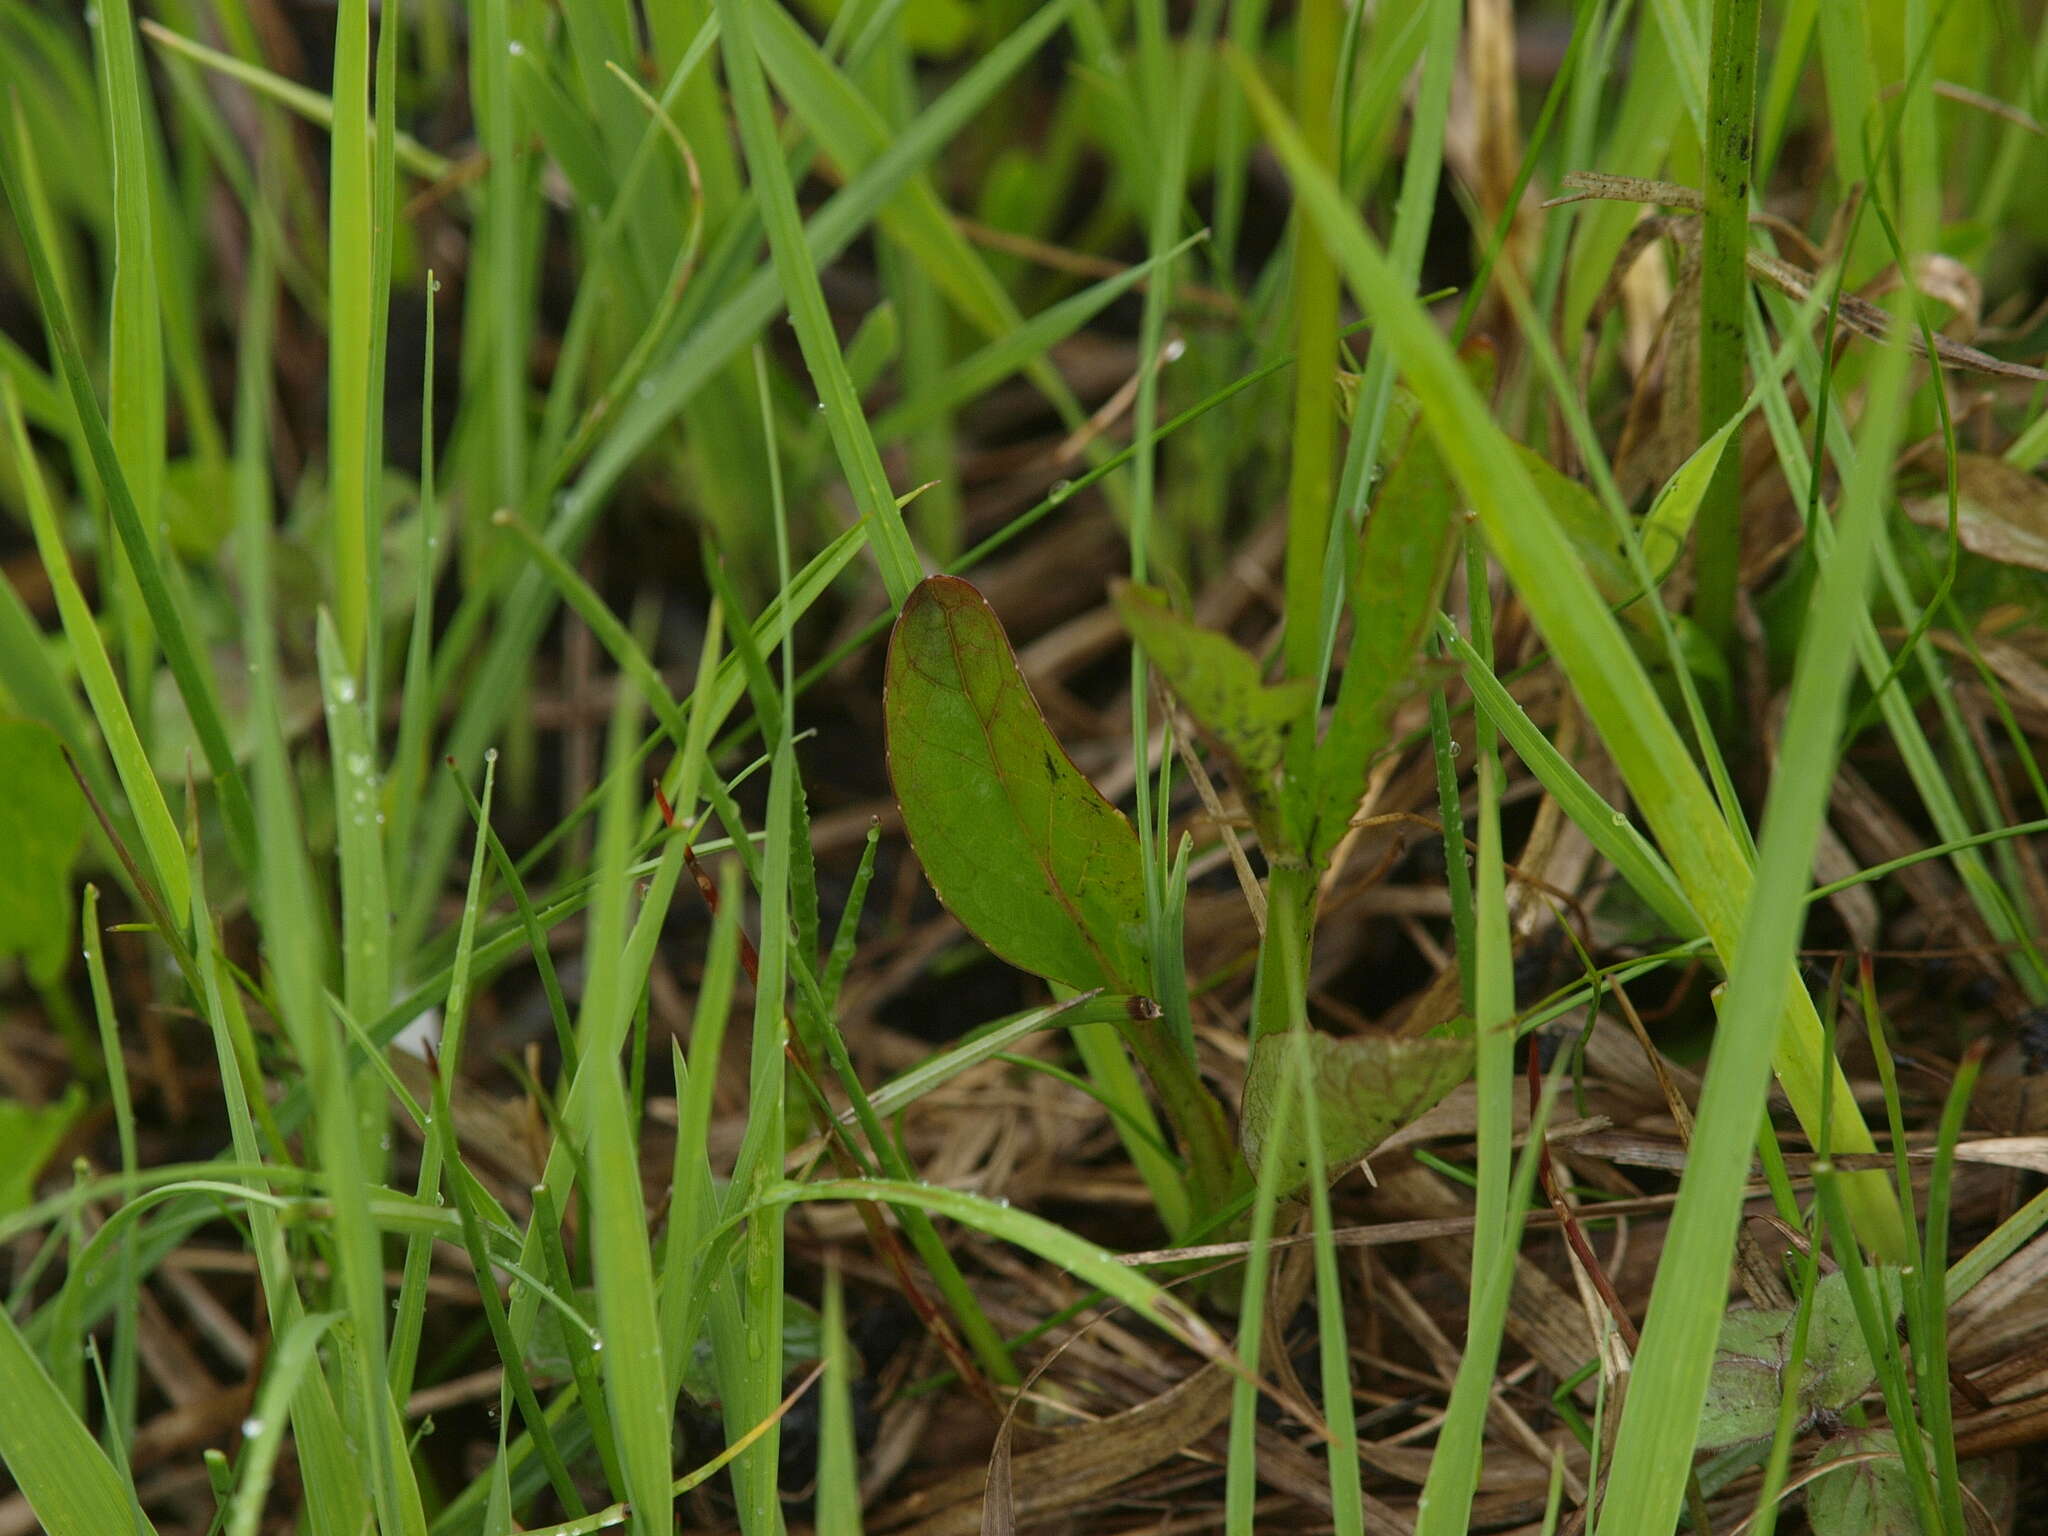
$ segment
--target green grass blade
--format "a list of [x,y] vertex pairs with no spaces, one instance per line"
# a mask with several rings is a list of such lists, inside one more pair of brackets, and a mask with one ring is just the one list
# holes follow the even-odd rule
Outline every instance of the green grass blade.
[[[757,888],[761,924],[749,1085],[751,1112],[734,1169],[728,1208],[758,1203],[779,1179],[785,1143],[783,1107],[788,1026],[784,1012],[789,963],[789,892],[795,765],[785,717],[771,775],[767,850]],[[713,1345],[728,1437],[737,1438],[770,1417],[780,1396],[782,1375],[783,1223],[763,1207],[746,1225],[736,1287],[728,1289],[739,1312],[739,1334],[717,1324],[718,1299],[714,1297]],[[772,1427],[734,1463],[733,1480],[742,1528],[750,1536],[769,1536],[782,1528],[778,1486],[779,1427]]]
[[822,1317],[826,1354],[820,1413],[818,1464],[816,1482],[817,1536],[862,1536],[861,1495],[851,1393],[854,1366],[845,1328],[843,1285],[837,1267],[829,1267],[826,1272]]
[[334,122],[330,138],[328,443],[333,597],[343,666],[350,671],[362,670],[368,654],[370,564],[378,497],[369,460],[372,399],[371,359],[375,215],[371,205],[372,153],[369,119],[369,0],[339,0],[332,91]]
[[[90,985],[120,1149],[122,1173],[131,1176],[139,1169],[135,1118],[118,1021],[106,967],[104,935],[99,920],[97,887],[86,885],[80,923]],[[132,1305],[116,1311],[111,1388],[103,1434],[122,1448],[132,1445],[135,1433],[138,1320],[136,1309]],[[123,1292],[133,1297],[142,1281],[132,1233],[122,1241],[120,1253],[120,1282]]]
[[1626,814],[1610,805],[1554,746],[1498,680],[1477,650],[1445,620],[1438,632],[1461,667],[1464,680],[1480,708],[1530,770],[1634,890],[1680,938],[1694,938],[1704,931],[1675,875],[1659,851],[1636,830]]
[[292,1403],[303,1381],[318,1373],[317,1345],[342,1314],[337,1311],[301,1316],[284,1329],[269,1357],[256,1401],[243,1425],[244,1451],[238,1462],[234,1496],[227,1510],[227,1536],[258,1536],[276,1462],[282,1448]]
[[[1491,1268],[1482,1272],[1475,1264],[1465,1352],[1461,1358],[1419,1506],[1416,1536],[1465,1536],[1474,1493],[1478,1485],[1485,1423],[1495,1388],[1494,1378],[1516,1272],[1523,1224],[1535,1183],[1535,1174],[1550,1107],[1564,1080],[1555,1073],[1546,1084],[1545,1096],[1531,1117],[1527,1142],[1516,1164],[1507,1203],[1511,1216]],[[1680,1462],[1681,1479],[1689,1463],[1689,1457]]]
[[160,895],[174,920],[183,923],[190,913],[190,883],[184,845],[118,681],[93,614],[78,583],[12,386],[0,381],[0,413],[4,413],[9,444],[45,575],[50,583],[73,662],[142,837],[143,848]]
[[801,1202],[870,1200],[900,1206],[915,1206],[956,1221],[1045,1258],[1085,1284],[1099,1289],[1207,1358],[1229,1361],[1235,1359],[1222,1340],[1191,1306],[1100,1247],[1044,1218],[970,1193],[935,1186],[888,1180],[861,1179],[772,1184],[727,1215],[727,1224],[747,1217],[754,1210]]
[[381,829],[385,819],[375,759],[375,740],[362,688],[347,659],[339,627],[323,609],[318,618],[316,646],[332,762],[340,871],[344,996],[349,1010],[359,1018],[371,1017],[390,999],[390,914]]
[[[418,509],[417,577],[399,705],[399,724],[388,773],[390,883],[403,890],[409,867],[412,831],[429,775],[428,741],[434,721],[434,699],[431,685],[434,642],[433,600],[442,538],[442,508],[436,493],[435,414],[435,295],[441,285],[430,271],[426,283],[424,357],[421,393],[421,464]],[[392,960],[395,973],[404,974],[410,957],[399,955]],[[422,872],[421,878],[438,883],[437,872]]]
[[[209,47],[146,18],[140,24],[141,31],[158,46],[250,88],[316,127],[331,130],[335,120],[332,99],[250,62]],[[397,166],[418,179],[429,182],[445,181],[454,169],[454,162],[426,148],[417,138],[401,130],[394,135],[394,153]]]
[[[11,1316],[0,1308],[0,1390],[10,1407],[0,1418],[0,1456],[48,1536],[106,1536],[126,1532],[152,1533],[155,1528],[135,1511],[125,1483],[52,1380]],[[66,1339],[63,1347],[74,1350],[77,1341]]]
[[935,378],[928,389],[910,393],[875,417],[872,428],[877,441],[892,442],[915,433],[948,410],[979,396],[1081,328],[1115,300],[1205,239],[1199,232],[1173,246],[1038,312]]
[[[627,1485],[621,1492],[633,1502],[635,1528],[650,1533],[670,1531],[670,1404],[655,1292],[647,1216],[642,1204],[636,1141],[616,1052],[587,1057],[596,1076],[577,1132],[586,1139],[592,1226],[592,1265],[604,1351],[601,1367]],[[601,894],[591,927],[592,945],[623,945],[626,840],[637,805],[623,776],[604,818],[599,865]],[[593,952],[593,984],[585,991],[585,1019],[598,1009],[624,1011],[630,1005],[623,975],[601,975]],[[622,705],[615,718],[612,754],[615,762],[630,744],[634,711]]]
[[[495,785],[495,758],[487,758],[477,834],[437,1054],[449,1074],[460,1072],[477,921],[484,903],[484,856],[486,846],[497,847],[489,826],[489,813]],[[430,1241],[417,1237],[408,1244],[394,1326],[389,1371],[394,1400],[402,1402],[410,1398],[424,1312],[427,1276],[432,1254]],[[442,1138],[430,1135],[423,1142],[416,1194],[422,1202],[437,1199],[440,1190]]]
[[[145,103],[129,0],[110,0],[95,32],[100,54],[102,95],[110,130],[110,158],[113,170],[114,252],[108,416],[115,452],[129,485],[144,532],[160,558],[165,546],[158,507],[162,491],[166,436],[162,314],[153,233],[152,155],[144,124]],[[155,736],[149,713],[155,655],[150,621],[125,555],[117,556],[112,609],[121,636],[129,692],[142,716],[137,725],[145,743]]]
[[878,562],[892,601],[900,604],[923,573],[847,371],[816,270],[808,254],[801,217],[776,133],[771,103],[754,39],[754,0],[718,0],[722,48],[746,157],[768,232],[772,255],[789,313],[857,507],[871,525]]
[[[527,426],[526,373],[531,314],[528,302],[529,168],[520,152],[523,135],[515,113],[510,80],[510,59],[515,45],[510,0],[483,0],[472,9],[475,36],[470,59],[471,89],[483,148],[489,162],[468,278],[476,292],[468,312],[489,337],[486,383],[476,390],[483,415],[479,431],[479,512],[520,505],[525,490]],[[456,752],[467,761],[479,747]]]

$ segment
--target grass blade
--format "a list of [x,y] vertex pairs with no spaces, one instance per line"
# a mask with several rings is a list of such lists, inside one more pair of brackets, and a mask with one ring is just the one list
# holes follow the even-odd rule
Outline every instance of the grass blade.
[[[0,1416],[0,1456],[49,1536],[104,1536],[120,1532],[153,1533],[154,1527],[135,1510],[126,1484],[54,1383],[9,1313],[0,1307],[0,1388],[11,1408]],[[65,1340],[64,1348],[75,1348],[75,1340]]]
[[826,305],[816,269],[808,255],[800,213],[777,136],[761,62],[754,43],[754,0],[718,0],[722,47],[748,167],[755,184],[780,285],[837,452],[858,508],[870,524],[878,562],[892,601],[901,604],[923,573],[848,373]]

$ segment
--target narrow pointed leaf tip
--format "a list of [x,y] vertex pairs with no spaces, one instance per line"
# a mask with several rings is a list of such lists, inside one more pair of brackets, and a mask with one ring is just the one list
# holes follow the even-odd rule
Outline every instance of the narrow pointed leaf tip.
[[1075,767],[1043,720],[998,618],[974,586],[957,578],[935,575],[911,591],[893,628],[886,670],[885,711],[890,772],[908,836],[938,896],[970,932],[1008,963],[1069,986],[1148,994],[1154,990],[1144,931],[1143,884],[1137,838],[1128,821]]

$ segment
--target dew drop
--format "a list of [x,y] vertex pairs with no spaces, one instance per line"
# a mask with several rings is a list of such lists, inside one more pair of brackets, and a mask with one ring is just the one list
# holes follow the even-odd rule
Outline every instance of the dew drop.
[[1611,813],[1610,821],[1615,827],[1623,827],[1628,825],[1628,817],[1622,812],[1617,810]]
[[334,683],[333,693],[337,701],[343,704],[353,703],[356,697],[356,686],[352,677],[342,676]]
[[593,1336],[590,1341],[590,1350],[592,1353],[601,1352],[604,1347],[604,1342],[601,1336]]
[[517,40],[514,40],[509,43],[508,50],[511,56],[518,57],[523,55],[525,51],[523,43]]
[[1064,479],[1054,481],[1048,490],[1048,500],[1055,502],[1062,501],[1072,493],[1072,483]]
[[259,1418],[252,1416],[243,1420],[241,1426],[241,1433],[245,1439],[253,1439],[262,1433],[264,1427],[263,1423]]
[[1454,757],[1461,754],[1461,743],[1454,739],[1448,743],[1448,754]]

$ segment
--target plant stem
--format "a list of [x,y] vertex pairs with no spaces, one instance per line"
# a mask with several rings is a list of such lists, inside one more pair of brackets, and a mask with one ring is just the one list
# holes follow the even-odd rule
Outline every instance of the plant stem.
[[1162,1018],[1130,1021],[1125,1027],[1129,1047],[1149,1076],[1188,1161],[1189,1186],[1196,1220],[1208,1219],[1224,1209],[1240,1189],[1242,1165],[1220,1103],[1202,1081],[1197,1064]]
[[[1741,406],[1743,395],[1744,309],[1748,301],[1746,257],[1760,7],[1760,0],[1717,0],[1714,6],[1702,274],[1699,379],[1699,428],[1702,443]],[[1693,616],[1724,654],[1732,641],[1740,559],[1740,452],[1724,453],[1699,511],[1698,581]]]
[[1260,948],[1251,1031],[1251,1039],[1285,1030],[1297,1022],[1298,1000],[1305,997],[1317,901],[1316,872],[1304,863],[1275,861],[1268,878],[1266,926]]

